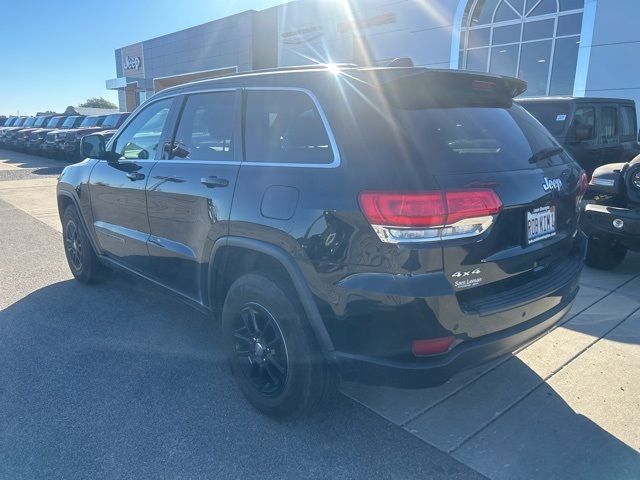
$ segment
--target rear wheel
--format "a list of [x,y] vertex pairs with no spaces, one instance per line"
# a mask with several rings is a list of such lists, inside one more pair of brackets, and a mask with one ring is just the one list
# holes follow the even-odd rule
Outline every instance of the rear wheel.
[[295,295],[266,278],[255,274],[249,274],[238,279],[230,288],[223,307],[222,323],[229,364],[240,389],[251,404],[263,414],[280,418],[296,418],[310,413],[333,396],[337,388],[337,376],[333,369],[327,365],[304,315],[295,301]]
[[618,266],[624,259],[628,249],[616,241],[597,239],[590,239],[587,250],[586,264],[590,267],[603,270],[610,270]]
[[66,256],[71,272],[77,280],[83,283],[97,283],[106,280],[111,272],[105,265],[100,262],[81,224],[78,213],[75,207],[72,205],[66,208],[62,217],[63,229],[63,236]]

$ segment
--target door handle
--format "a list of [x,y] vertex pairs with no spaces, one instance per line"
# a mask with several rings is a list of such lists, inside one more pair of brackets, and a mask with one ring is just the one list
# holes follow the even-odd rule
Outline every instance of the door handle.
[[203,177],[200,182],[208,188],[223,188],[229,186],[229,180],[213,176],[209,177]]
[[143,174],[138,172],[131,172],[126,175],[131,181],[138,181],[143,180],[147,177]]

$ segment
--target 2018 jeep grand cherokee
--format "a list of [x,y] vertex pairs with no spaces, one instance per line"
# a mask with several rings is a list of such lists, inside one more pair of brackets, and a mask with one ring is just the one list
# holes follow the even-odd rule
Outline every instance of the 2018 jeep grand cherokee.
[[376,384],[416,387],[440,384],[461,370],[509,353],[553,327],[567,314],[578,291],[587,239],[578,231],[579,203],[586,187],[586,175],[538,122],[512,100],[527,87],[522,81],[503,77],[419,68],[368,69],[331,66],[237,75],[162,91],[135,112],[107,145],[101,135],[84,136],[81,149],[87,161],[65,168],[57,188],[66,254],[73,275],[83,283],[101,280],[113,266],[151,280],[221,320],[230,366],[241,390],[255,407],[272,416],[295,416],[309,411],[335,388],[338,376]]

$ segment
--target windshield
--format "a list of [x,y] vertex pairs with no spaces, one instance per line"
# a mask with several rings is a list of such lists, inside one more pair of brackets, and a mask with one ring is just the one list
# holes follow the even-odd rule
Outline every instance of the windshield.
[[104,117],[86,117],[82,122],[80,126],[81,127],[94,127],[98,125],[100,120]]
[[75,116],[73,117],[68,117],[63,124],[61,128],[64,129],[69,129],[74,127],[75,123],[79,117]]
[[[471,107],[437,109],[394,109],[398,134],[407,145],[413,145],[416,149],[415,155],[419,158],[428,159],[429,168],[450,174],[507,171],[536,168],[529,161],[534,154],[544,149],[557,146],[556,141],[538,122],[521,107],[514,104],[511,108]],[[372,141],[383,142],[385,137],[389,139],[389,134],[371,133]],[[556,156],[549,161],[565,161]]]
[[122,115],[118,114],[114,114],[106,117],[106,118],[102,125],[104,129],[111,128],[116,128]]
[[36,118],[34,117],[29,117],[31,118],[27,119],[23,126],[25,127],[29,127],[33,126],[36,120]]
[[40,128],[44,124],[47,119],[46,117],[38,117],[35,123],[34,122],[34,127]]
[[52,120],[51,118],[47,124],[47,128],[56,128],[61,118],[62,117],[53,117]]
[[554,135],[558,135],[564,132],[570,111],[570,105],[567,103],[557,102],[559,103],[539,103],[533,102],[529,103],[523,102],[522,106],[528,111]]

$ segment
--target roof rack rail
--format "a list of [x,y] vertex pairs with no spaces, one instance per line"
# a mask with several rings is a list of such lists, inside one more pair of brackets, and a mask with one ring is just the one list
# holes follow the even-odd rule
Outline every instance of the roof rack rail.
[[325,69],[329,67],[336,68],[356,68],[360,66],[352,63],[338,63],[336,64],[314,64],[294,66],[286,66],[269,68],[238,72],[231,73],[224,76],[232,77],[255,74],[258,73],[269,73],[289,71],[300,70],[308,70]]

